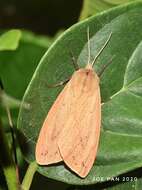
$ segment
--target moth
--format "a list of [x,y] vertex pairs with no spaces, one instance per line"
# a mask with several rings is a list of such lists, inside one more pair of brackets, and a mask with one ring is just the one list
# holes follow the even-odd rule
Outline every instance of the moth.
[[57,163],[62,161],[74,172],[82,178],[86,177],[91,169],[96,158],[98,147],[100,134],[101,120],[101,99],[99,83],[99,78],[97,74],[93,68],[94,64],[99,56],[102,52],[110,40],[112,33],[110,33],[109,37],[92,62],[90,60],[90,49],[89,28],[88,30],[88,62],[85,68],[80,68],[74,72],[71,78],[60,93],[50,109],[41,128],[36,146],[35,154],[37,163],[41,165],[47,165]]

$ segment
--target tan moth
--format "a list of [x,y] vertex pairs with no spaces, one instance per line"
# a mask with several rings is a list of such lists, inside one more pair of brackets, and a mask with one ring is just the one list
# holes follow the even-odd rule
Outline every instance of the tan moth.
[[63,161],[68,167],[82,178],[86,177],[91,169],[96,158],[98,147],[100,134],[101,118],[101,100],[99,82],[99,78],[97,74],[93,69],[93,66],[95,62],[108,43],[111,37],[111,33],[107,40],[99,52],[94,59],[92,63],[90,63],[90,48],[89,29],[88,31],[88,62],[85,68],[81,68],[74,72],[71,78],[60,93],[50,109],[46,117],[40,132],[36,146],[36,150],[35,154],[37,163],[41,165],[47,165]]

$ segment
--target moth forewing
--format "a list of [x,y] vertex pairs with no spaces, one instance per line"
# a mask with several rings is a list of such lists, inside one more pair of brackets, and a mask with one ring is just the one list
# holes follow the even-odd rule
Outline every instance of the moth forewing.
[[100,133],[101,117],[101,104],[99,83],[96,73],[92,70],[91,66],[87,66],[87,68],[81,70],[76,73],[72,79],[71,84],[70,92],[73,91],[74,97],[69,97],[72,98],[73,105],[70,109],[70,116],[66,122],[66,125],[61,132],[58,140],[58,144],[61,155],[64,161],[73,172],[77,173],[81,177],[86,177],[92,167],[93,164],[96,157],[98,146]]
[[46,118],[40,131],[38,139],[36,146],[36,161],[41,165],[46,165],[59,162],[62,161],[61,154],[60,156],[59,150],[57,144],[57,140],[59,135],[61,131],[64,126],[64,122],[63,117],[66,118],[68,117],[67,108],[68,107],[64,106],[67,102],[67,98],[65,94],[67,94],[68,89],[68,85],[66,85],[55,101],[48,113]]

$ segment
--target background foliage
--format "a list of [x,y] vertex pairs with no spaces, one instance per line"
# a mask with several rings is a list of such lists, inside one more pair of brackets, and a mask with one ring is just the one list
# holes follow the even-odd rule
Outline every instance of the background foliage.
[[[2,133],[9,145],[12,142],[10,133],[9,124],[5,108],[8,105],[12,113],[12,117],[14,124],[14,130],[17,131],[16,126],[19,109],[19,105],[24,94],[24,100],[20,111],[17,136],[20,140],[21,148],[17,145],[18,158],[20,170],[21,182],[27,169],[27,164],[23,159],[20,149],[22,149],[25,159],[31,164],[22,184],[24,189],[29,189],[31,183],[27,179],[34,174],[37,167],[34,161],[34,149],[40,127],[45,115],[55,99],[61,88],[47,90],[47,83],[54,83],[63,80],[72,74],[74,70],[71,63],[68,47],[73,50],[73,53],[81,67],[84,67],[87,58],[86,37],[86,29],[89,25],[91,40],[91,53],[93,58],[102,45],[111,31],[114,33],[110,43],[98,61],[95,68],[98,72],[102,65],[107,63],[114,54],[113,62],[106,70],[101,80],[101,89],[102,99],[105,103],[103,107],[103,123],[101,135],[101,141],[96,163],[89,175],[84,181],[73,174],[62,165],[49,167],[39,167],[38,171],[49,179],[37,173],[33,179],[31,189],[35,190],[42,186],[44,189],[57,188],[62,190],[67,189],[83,189],[87,190],[96,189],[140,189],[142,184],[141,179],[141,169],[136,169],[141,167],[142,144],[141,137],[141,78],[141,51],[142,47],[141,40],[142,36],[141,21],[142,4],[141,1],[135,1],[129,4],[130,0],[120,1],[116,1],[106,0],[102,1],[95,0],[73,1],[68,2],[63,0],[57,1],[58,0],[27,1],[21,2],[14,0],[13,1],[0,1],[0,16],[3,22],[0,22],[1,29],[14,28],[24,28],[25,30],[11,30],[5,33],[1,30],[0,43],[0,76],[2,80],[5,91],[0,91],[0,98],[1,102],[0,111],[0,118],[2,122]],[[15,175],[12,167],[5,174],[5,168],[1,163],[0,176],[0,189],[6,189],[6,183],[7,177],[13,178],[11,174]],[[120,182],[112,181],[96,184],[95,177],[100,176],[120,176]],[[124,176],[138,177],[137,181],[132,181],[124,182]],[[66,28],[79,21],[79,23],[63,33]],[[83,19],[100,12],[101,13],[86,20]],[[14,180],[7,186],[15,184]],[[88,184],[88,186],[77,186],[82,184]],[[49,49],[43,58],[42,57],[48,48]],[[0,155],[4,154],[1,149]],[[32,107],[28,107],[29,102]],[[80,23],[79,20],[85,20]],[[33,30],[28,32],[27,29]],[[35,76],[32,78],[33,72]],[[11,146],[8,145],[11,150]]]

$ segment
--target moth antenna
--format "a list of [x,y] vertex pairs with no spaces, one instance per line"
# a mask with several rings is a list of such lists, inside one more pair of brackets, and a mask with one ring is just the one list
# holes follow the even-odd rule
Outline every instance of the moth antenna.
[[108,38],[104,44],[103,46],[95,57],[93,61],[92,62],[92,66],[93,68],[94,64],[98,58],[105,48],[110,40],[112,35],[112,32],[111,32]]
[[87,29],[87,34],[88,48],[88,65],[90,62],[91,55],[90,50],[90,39],[89,26]]

